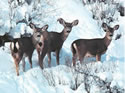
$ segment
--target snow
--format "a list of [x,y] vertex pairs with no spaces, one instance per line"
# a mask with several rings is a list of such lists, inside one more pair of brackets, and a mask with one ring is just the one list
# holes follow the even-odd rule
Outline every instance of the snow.
[[[63,65],[60,65],[60,66],[49,68],[45,68],[42,72],[41,69],[39,67],[35,67],[32,69],[30,69],[19,76],[16,76],[15,73],[0,73],[0,92],[7,93],[23,93],[21,92],[27,93],[31,92],[32,93],[64,93],[81,93],[86,90],[84,90],[84,83],[83,85],[82,83],[76,91],[74,91],[71,89],[70,88],[74,81],[75,81],[73,77],[74,76],[71,68]],[[111,85],[113,86],[117,84],[118,85],[121,87],[123,87],[124,84],[122,80],[123,77],[119,76],[119,71],[118,71],[114,73],[113,77],[113,81]],[[110,76],[105,75],[106,74],[110,74],[107,71],[105,72],[104,77],[109,78]],[[98,91],[98,88],[96,88],[92,93],[96,93],[94,92]],[[101,63],[101,65],[105,66],[106,65]],[[97,87],[95,86],[92,87],[93,90],[93,87]],[[54,86],[51,85],[54,84]],[[94,65],[93,68],[95,67]],[[101,74],[100,77],[102,76]],[[98,64],[97,62],[96,64]],[[109,68],[108,66],[107,68]],[[99,68],[98,70],[100,70]],[[98,93],[100,93],[99,91]]]
[[[79,20],[79,24],[77,26],[73,27],[72,31],[65,42],[64,43],[60,53],[60,59],[61,65],[57,66],[56,63],[55,53],[52,53],[52,67],[48,69],[47,62],[47,55],[44,60],[44,65],[45,69],[41,70],[38,64],[38,60],[36,51],[34,51],[33,58],[32,57],[33,63],[33,68],[31,69],[29,65],[27,58],[26,61],[26,72],[23,72],[22,67],[22,61],[20,64],[20,76],[16,76],[15,65],[11,56],[9,48],[9,43],[6,43],[5,47],[0,47],[0,93],[87,93],[85,89],[85,84],[84,86],[83,79],[84,75],[83,75],[79,73],[75,72],[71,62],[72,60],[72,55],[70,47],[72,42],[77,39],[82,38],[103,38],[105,34],[103,30],[100,28],[100,24],[98,24],[96,20],[92,19],[92,15],[90,11],[89,11],[82,5],[80,0],[52,0],[47,7],[46,2],[50,0],[43,0],[44,3],[41,2],[44,9],[50,11],[57,9],[56,14],[52,12],[45,18],[43,16],[43,18],[42,22],[37,20],[38,19],[33,20],[33,22],[39,23],[39,26],[43,26],[45,24],[49,24],[49,29],[47,30],[52,31],[61,32],[63,28],[63,26],[59,24],[56,20],[61,17],[68,22],[72,22],[72,21],[77,19]],[[97,76],[101,79],[108,82],[111,82],[111,87],[117,86],[125,89],[125,62],[125,56],[124,52],[125,54],[125,44],[123,43],[125,39],[125,17],[122,17],[118,16],[118,21],[111,26],[113,26],[119,23],[120,27],[117,31],[116,31],[112,41],[106,53],[102,57],[102,62],[93,62],[87,63],[87,66],[91,72],[89,74],[93,74]],[[24,18],[26,13],[30,13],[32,11],[33,3],[29,6],[26,4],[23,5],[25,6],[19,7],[17,9],[15,20],[13,23],[13,27],[11,34],[16,38],[20,37],[21,36],[19,35],[24,33],[25,29],[30,33],[32,33],[32,30],[24,23],[19,23],[16,27],[16,21],[20,20]],[[8,15],[9,13],[8,0],[3,0],[0,4],[0,11],[2,12],[0,16],[0,35],[3,35],[4,33],[9,31],[10,24],[9,21],[10,20]],[[98,86],[94,83],[93,83],[90,89],[92,93],[102,93],[102,92]],[[80,85],[75,91],[75,80],[78,75],[78,83],[80,83]],[[118,40],[114,40],[115,37],[117,33],[121,33],[122,35],[120,39]],[[87,70],[83,67],[80,67],[84,70]],[[92,78],[91,77],[89,82],[91,82]],[[41,6],[39,5],[36,7],[38,8]],[[33,13],[32,16],[37,14]]]
[[[3,1],[5,2],[1,2],[0,7],[1,14],[0,15],[0,29],[1,27],[0,31],[0,35],[4,35],[6,33],[4,32],[9,32],[9,28],[8,30],[9,27],[9,23],[8,25],[9,20],[8,22],[9,18],[9,15],[8,10],[9,12],[8,7],[9,9],[8,5],[9,6],[7,2],[7,0]],[[3,8],[3,6],[4,6],[4,7]],[[6,23],[6,24],[5,25],[5,23]]]

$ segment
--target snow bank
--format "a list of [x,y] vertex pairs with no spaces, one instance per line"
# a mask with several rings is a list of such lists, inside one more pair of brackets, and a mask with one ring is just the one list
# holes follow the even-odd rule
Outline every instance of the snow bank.
[[[42,70],[38,67],[34,67],[34,68],[22,73],[20,76],[16,76],[16,74],[14,73],[0,73],[0,92],[7,93],[23,93],[21,92],[28,93],[58,93],[56,92],[61,93],[83,93],[83,91],[86,93],[84,86],[84,80],[83,82],[84,74],[78,74],[78,77],[76,77],[77,73],[76,75],[74,71],[72,68],[62,65],[59,66],[51,68],[47,68],[43,70]],[[107,63],[90,63],[92,64],[88,64],[88,68],[91,69],[91,73],[96,74],[102,79],[105,77],[105,79],[112,81],[112,87],[118,85],[116,86],[124,87],[125,81],[123,80],[124,76],[122,74],[124,73],[120,73],[120,69],[118,69],[122,67],[122,64],[118,65],[115,63],[108,63],[108,67],[107,64]],[[96,85],[96,83],[93,83],[91,89],[94,91],[90,93],[102,93],[99,91],[101,91]],[[77,78],[80,85],[76,91],[73,90],[74,86],[75,88],[75,81]],[[110,74],[109,76],[109,72],[111,72]],[[109,78],[111,77],[112,79]],[[103,78],[102,77],[103,75]]]

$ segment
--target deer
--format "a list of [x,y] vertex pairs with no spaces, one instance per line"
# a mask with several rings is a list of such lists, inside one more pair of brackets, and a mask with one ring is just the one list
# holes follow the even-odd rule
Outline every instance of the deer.
[[32,67],[32,62],[31,58],[32,60],[32,55],[35,48],[34,47],[32,41],[32,37],[21,37],[23,38],[14,39],[10,44],[11,55],[12,55],[16,68],[16,72],[18,77],[19,75],[19,64],[22,59],[23,67],[23,71],[25,71],[25,57],[29,57],[28,58],[30,65],[31,69]]
[[82,63],[82,62],[85,56],[86,57],[96,57],[96,61],[101,61],[101,55],[105,53],[106,52],[108,47],[110,44],[112,40],[113,35],[115,30],[118,30],[119,26],[120,25],[115,25],[113,28],[109,26],[105,23],[102,23],[102,27],[103,29],[106,33],[104,38],[87,39],[78,39],[74,41],[71,45],[71,49],[73,57],[72,58],[73,66],[77,65],[76,64],[76,60],[77,58],[80,62],[81,65]]
[[5,34],[1,36],[0,34],[0,47],[5,45],[6,42],[10,42],[14,39],[13,38],[10,34],[9,36],[9,33],[5,33]]
[[[50,67],[51,59],[51,52],[56,52],[56,59],[58,66],[59,64],[59,54],[61,49],[64,42],[68,36],[72,29],[72,27],[77,25],[79,21],[77,20],[72,21],[74,22],[68,23],[70,22],[65,22],[65,20],[61,18],[57,19],[57,21],[64,26],[64,29],[61,31],[63,32],[58,33],[60,32],[53,32],[55,31],[49,32],[47,30],[42,33],[41,32],[42,36],[38,39],[40,40],[36,40],[37,42],[36,46],[37,45],[36,49],[38,54],[39,64],[41,68],[42,70],[43,68],[43,60],[46,54],[47,54],[48,58],[48,67]],[[33,28],[35,31],[35,27],[33,24],[31,28]],[[48,28],[46,25],[46,29]]]
[[[41,28],[36,27],[34,32],[32,33],[34,34],[29,37],[25,37],[27,36],[19,38],[13,40],[10,44],[10,48],[12,57],[14,61],[16,68],[16,72],[18,77],[19,75],[19,64],[22,60],[23,66],[23,71],[25,71],[25,59],[27,56],[30,64],[31,69],[32,67],[32,55],[36,46],[34,45],[36,45],[36,41],[35,38],[38,38],[39,40],[39,38],[42,34],[39,35],[39,32],[42,32],[44,29],[46,25]],[[30,23],[29,25],[31,25]]]
[[[42,67],[43,67],[41,62],[43,59],[42,55],[43,56],[45,56],[46,52],[48,48],[48,33],[47,28],[48,30],[48,24],[45,25],[41,28],[36,27],[36,25],[35,24],[31,22],[29,25],[32,30],[33,28],[33,35],[32,40],[38,55],[38,62],[41,68]],[[47,47],[44,47],[45,46]]]
[[59,54],[61,49],[64,42],[67,38],[69,34],[72,30],[72,27],[78,25],[79,21],[80,20],[74,20],[74,21],[70,23],[65,21],[63,18],[60,18],[56,20],[60,23],[60,24],[64,26],[63,30],[59,33],[57,32],[49,32],[49,36],[48,47],[47,56],[48,54],[48,65],[50,68],[51,64],[50,66],[51,62],[51,52],[56,52],[56,61],[58,66],[59,64]]

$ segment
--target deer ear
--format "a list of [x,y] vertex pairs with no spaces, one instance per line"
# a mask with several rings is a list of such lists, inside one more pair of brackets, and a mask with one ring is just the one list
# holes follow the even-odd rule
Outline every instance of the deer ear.
[[42,28],[43,31],[46,31],[48,28],[48,23],[46,26],[45,24]]
[[64,26],[65,26],[65,22],[64,19],[60,18],[56,20],[60,22],[59,23],[63,25]]
[[107,24],[106,23],[102,23],[103,30],[106,32],[108,28]]
[[114,30],[118,30],[119,26],[120,25],[115,25],[114,28]]
[[74,26],[78,25],[79,21],[80,20],[75,20],[72,22],[72,26]]
[[29,24],[29,25],[31,29],[35,29],[37,27],[32,23]]

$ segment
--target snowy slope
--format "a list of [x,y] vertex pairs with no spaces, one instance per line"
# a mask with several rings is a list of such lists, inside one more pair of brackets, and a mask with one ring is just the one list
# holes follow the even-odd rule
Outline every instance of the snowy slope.
[[[65,20],[71,22],[76,19],[80,20],[78,26],[73,27],[72,31],[67,39],[64,43],[62,50],[61,48],[60,59],[61,64],[60,66],[56,66],[56,60],[54,52],[52,55],[52,67],[50,68],[47,67],[47,57],[45,57],[44,64],[46,69],[42,70],[41,70],[38,64],[38,61],[36,51],[34,52],[33,57],[33,67],[31,70],[27,59],[26,60],[26,72],[22,72],[22,62],[20,65],[20,76],[16,76],[15,66],[12,58],[10,54],[9,45],[9,43],[6,44],[3,51],[3,47],[0,48],[0,93],[87,93],[84,86],[83,79],[84,75],[75,72],[71,65],[72,54],[71,53],[70,46],[73,41],[79,38],[100,38],[104,37],[105,34],[96,21],[92,19],[92,15],[90,11],[86,10],[86,8],[81,4],[80,0],[52,0],[55,5],[53,6],[48,6],[43,8],[48,9],[46,8],[51,7],[52,10],[56,8],[56,17],[53,13],[51,14],[55,16],[51,18],[48,17],[43,19],[45,23],[41,23],[40,26],[44,25],[45,24],[49,24],[49,31],[54,31],[61,32],[63,28],[56,20],[61,17]],[[91,73],[96,75],[100,77],[102,80],[106,80],[111,81],[111,87],[117,86],[120,88],[124,88],[125,90],[125,59],[125,53],[124,55],[125,47],[125,43],[123,43],[125,39],[125,17],[120,17],[118,14],[118,22],[114,23],[113,25],[119,24],[121,26],[120,27],[115,34],[120,33],[122,34],[122,37],[118,40],[112,40],[112,41],[106,53],[102,58],[102,62],[91,62],[87,64],[88,68],[90,69]],[[0,26],[5,24],[4,22],[8,21],[9,20],[8,16],[7,18],[2,17],[8,14],[7,0],[3,0],[0,4],[0,10],[4,11],[3,15],[0,15],[0,17],[2,16],[0,20]],[[28,31],[32,33],[30,28],[25,28],[26,24],[18,24],[13,30],[14,33],[12,33],[15,37],[19,37],[20,33],[24,33],[24,29],[29,29]],[[23,16],[19,18],[22,18],[24,17],[25,12],[30,12],[33,5],[29,5],[31,6],[25,5],[24,6],[17,9],[21,9],[17,15]],[[105,90],[100,90],[100,88],[95,84],[97,83],[93,83],[90,89],[92,93],[105,93]],[[7,27],[5,26],[1,29],[0,28],[0,33],[1,35],[5,33],[5,31],[10,31],[8,30],[7,30],[10,24],[8,22]],[[78,76],[78,82],[80,85],[76,90],[72,90],[75,88],[75,81]],[[40,23],[40,21],[36,20],[32,20],[37,23],[37,22]],[[45,0],[43,4],[44,5],[45,4],[46,6],[46,0]],[[2,6],[6,6],[6,7],[3,8]],[[83,70],[86,68],[82,68]]]

